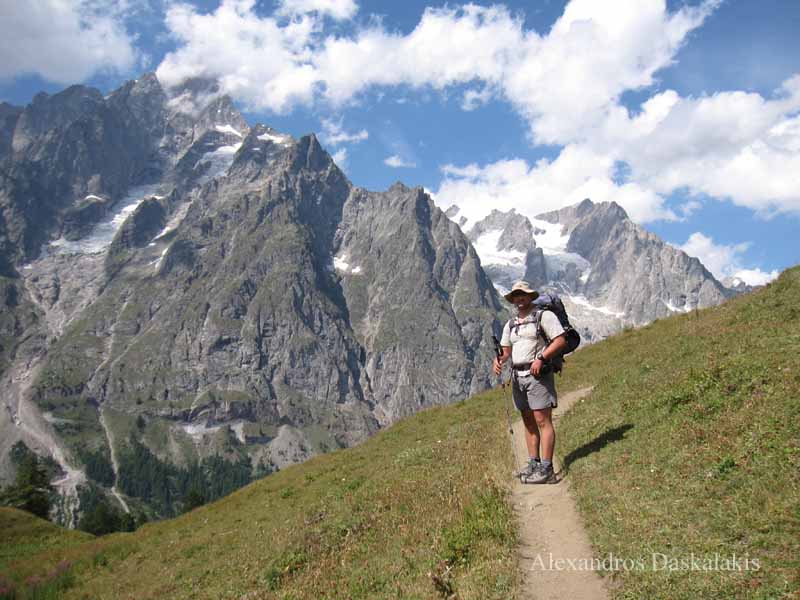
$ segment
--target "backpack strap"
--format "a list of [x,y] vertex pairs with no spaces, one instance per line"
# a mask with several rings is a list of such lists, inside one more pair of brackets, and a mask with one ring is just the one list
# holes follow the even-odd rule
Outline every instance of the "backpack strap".
[[537,308],[533,314],[520,320],[518,317],[513,317],[508,321],[509,333],[513,330],[518,334],[519,326],[523,324],[530,323],[535,324],[537,337],[540,337],[549,345],[551,341],[545,333],[541,326],[542,313],[548,309],[541,309]]
[[538,309],[534,316],[534,322],[536,326],[537,336],[540,336],[545,341],[546,345],[549,345],[551,341],[546,334],[542,328],[541,323],[542,315],[545,309]]

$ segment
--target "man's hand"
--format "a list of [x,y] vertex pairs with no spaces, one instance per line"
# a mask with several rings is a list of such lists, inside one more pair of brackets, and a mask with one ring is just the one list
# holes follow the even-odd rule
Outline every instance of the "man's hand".
[[499,376],[501,374],[502,370],[502,365],[499,360],[496,356],[493,362],[493,370],[495,374]]
[[545,364],[542,360],[537,359],[531,363],[531,373],[537,380],[541,376],[543,368]]

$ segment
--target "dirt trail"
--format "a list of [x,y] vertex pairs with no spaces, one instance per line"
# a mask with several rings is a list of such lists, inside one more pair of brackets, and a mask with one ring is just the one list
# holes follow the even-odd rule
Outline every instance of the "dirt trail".
[[[599,574],[587,567],[594,555],[574,501],[569,492],[569,477],[562,478],[560,463],[556,457],[555,468],[559,481],[555,484],[522,484],[517,481],[513,484],[512,499],[520,534],[519,560],[523,575],[520,598],[540,600],[560,599],[581,600],[606,600],[609,596],[605,583]],[[559,396],[559,407],[553,412],[558,436],[558,417],[591,392],[591,387]],[[520,460],[527,459],[522,421],[518,420],[514,425],[514,438]]]

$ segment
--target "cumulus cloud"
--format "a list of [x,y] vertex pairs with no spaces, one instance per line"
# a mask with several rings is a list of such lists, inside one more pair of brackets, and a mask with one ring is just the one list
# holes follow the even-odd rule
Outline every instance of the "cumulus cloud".
[[631,178],[661,194],[667,195],[680,188],[688,188],[690,192],[727,199],[766,215],[782,211],[800,211],[800,177],[800,118],[794,114],[800,109],[800,76],[794,76],[782,84],[772,99],[755,93],[723,92],[700,98],[680,98],[673,90],[656,95],[645,103],[640,114],[634,117],[622,116],[589,143],[613,153],[630,166]]
[[[512,17],[504,6],[484,7],[469,5],[458,8],[426,9],[414,30],[407,35],[391,33],[375,22],[349,36],[323,35],[319,13],[302,14],[286,22],[279,17],[288,10],[285,2],[272,16],[260,16],[255,9],[255,0],[224,0],[214,12],[203,14],[189,4],[172,4],[166,15],[166,26],[181,46],[167,56],[158,69],[159,79],[173,84],[193,76],[219,77],[223,90],[246,102],[253,108],[285,112],[298,105],[311,105],[318,96],[338,107],[372,86],[410,85],[414,87],[428,86],[440,90],[450,85],[476,80],[495,81],[501,75],[509,53],[523,38],[521,21]],[[319,1],[291,3],[296,7],[321,6]]]
[[108,2],[92,1],[66,2],[62,0],[33,0],[24,2],[3,2],[3,15],[0,19],[0,78],[11,78],[26,74],[35,74],[47,80],[64,84],[82,81],[103,70],[126,72],[136,64],[137,53],[122,21],[119,8]]
[[386,158],[383,162],[388,166],[394,168],[416,168],[416,163],[412,161],[407,160],[398,155],[393,155]]
[[345,130],[343,125],[342,118],[336,120],[328,118],[321,119],[322,129],[320,137],[323,143],[337,149],[333,152],[332,157],[334,161],[341,169],[346,170],[348,163],[348,152],[347,148],[338,146],[359,143],[368,139],[370,135],[366,129],[350,132]]
[[343,20],[350,19],[358,12],[358,4],[352,0],[280,0],[276,13],[277,15],[292,16],[309,13],[316,13],[329,16],[337,20]]
[[708,1],[696,7],[686,7],[669,14],[664,1],[629,2],[622,0],[601,3],[591,0],[572,0],[546,36],[539,36],[534,32],[525,32],[525,43],[518,52],[512,53],[501,84],[506,96],[528,120],[535,140],[544,143],[562,144],[578,141],[616,110],[621,94],[626,90],[643,88],[653,84],[656,71],[672,63],[675,54],[691,31],[699,26],[720,2]]
[[692,233],[686,243],[679,247],[686,253],[699,259],[703,264],[717,279],[721,280],[729,277],[740,279],[749,285],[764,285],[778,276],[778,271],[765,272],[760,269],[747,269],[742,267],[742,255],[751,245],[750,241],[730,245],[716,244],[713,239],[699,232]]
[[255,109],[269,109],[277,113],[285,113],[297,104],[309,104],[312,100],[316,78],[313,66],[309,62],[311,52],[309,45],[319,24],[316,17],[305,15],[281,25],[275,17],[260,17],[254,12],[255,0],[224,0],[216,10],[207,14],[201,14],[192,6],[185,4],[173,4],[166,13],[166,26],[179,43],[178,50],[167,54],[157,70],[158,78],[168,86],[176,85],[188,78],[201,76],[218,79],[223,92],[228,93]]
[[[257,15],[254,0],[224,0],[218,9],[205,15],[185,3],[170,6],[166,25],[181,44],[158,68],[158,77],[170,83],[195,75],[219,77],[223,89],[252,108],[284,113],[299,105],[324,104],[334,109],[359,100],[367,90],[397,86],[407,90],[444,90],[453,86],[467,86],[460,107],[469,111],[494,98],[509,102],[527,123],[531,143],[557,146],[563,155],[543,164],[521,165],[499,185],[493,174],[507,171],[513,160],[483,166],[481,176],[470,178],[446,172],[440,192],[457,187],[469,198],[535,185],[527,195],[563,205],[591,194],[594,200],[615,199],[639,222],[677,216],[664,207],[664,199],[677,190],[688,190],[692,199],[677,210],[684,218],[709,197],[726,199],[766,215],[800,210],[800,77],[790,78],[770,97],[733,90],[700,97],[682,97],[673,90],[660,90],[631,112],[620,100],[627,90],[643,90],[655,84],[658,71],[673,64],[678,51],[719,5],[719,0],[709,0],[670,11],[665,0],[608,0],[572,0],[548,32],[526,29],[523,20],[501,5],[427,8],[411,32],[397,33],[374,20],[347,33],[326,34],[324,16],[347,18],[355,13],[355,3],[314,0],[282,1],[275,15]],[[576,154],[590,157],[587,165],[573,168],[581,177],[553,179],[556,166],[573,164]],[[625,182],[613,176],[616,164],[626,165]],[[392,147],[391,153],[413,160]]]
[[470,89],[465,92],[462,99],[461,108],[465,111],[471,111],[489,102],[492,97],[492,90],[488,87],[484,87],[482,90],[476,90]]
[[356,132],[346,132],[343,127],[342,119],[336,120],[324,118],[321,120],[322,130],[320,136],[323,142],[334,146],[346,143],[357,143],[368,139],[369,135],[367,129],[362,129]]
[[335,163],[340,169],[345,170],[347,166],[348,162],[348,152],[346,148],[340,148],[332,154],[332,158]]
[[779,273],[776,269],[769,272],[762,271],[761,269],[738,269],[734,272],[733,277],[740,279],[746,284],[752,286],[765,285],[779,276]]
[[379,24],[360,31],[353,37],[328,37],[313,60],[325,98],[335,104],[345,103],[371,86],[408,85],[415,88],[426,86],[440,90],[452,85],[476,80],[499,81],[508,63],[508,58],[517,46],[523,44],[522,21],[513,17],[504,6],[483,7],[468,5],[458,8],[426,8],[417,26],[407,36],[388,32]]
[[436,204],[445,209],[454,203],[460,207],[459,216],[466,216],[471,223],[495,209],[506,211],[512,208],[529,217],[578,202],[588,197],[597,202],[614,200],[623,207],[634,220],[642,222],[658,219],[676,219],[675,215],[664,206],[664,199],[653,192],[634,183],[615,183],[613,176],[615,171],[614,161],[606,155],[593,152],[583,145],[569,145],[553,161],[543,159],[532,165],[521,159],[502,160],[482,166],[473,164],[462,167],[447,165],[442,168],[444,177],[436,194]]

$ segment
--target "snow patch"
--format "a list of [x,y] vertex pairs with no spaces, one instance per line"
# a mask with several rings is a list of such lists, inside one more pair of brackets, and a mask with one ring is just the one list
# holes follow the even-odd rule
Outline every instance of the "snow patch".
[[683,308],[675,306],[671,301],[665,301],[662,299],[659,300],[672,312],[680,312],[687,313],[691,312],[692,308],[689,304],[688,299],[684,304]]
[[499,240],[503,232],[502,230],[494,230],[483,233],[473,244],[473,245],[483,265],[525,265],[525,253],[514,250],[498,250],[498,246]]
[[588,272],[591,268],[589,261],[577,253],[564,252],[558,253],[544,253],[545,264],[548,274],[552,276],[561,272],[565,272],[569,264],[574,264],[581,273],[587,273],[586,276],[588,278]]
[[231,429],[233,430],[238,439],[241,443],[245,443],[244,424],[244,420],[230,425]]
[[565,253],[569,239],[569,235],[562,235],[563,224],[555,224],[542,220],[531,218],[530,221],[535,230],[543,230],[545,233],[535,233],[533,236],[537,246],[542,249],[545,255]]
[[148,264],[148,266],[154,266],[155,270],[158,270],[163,259],[169,250],[170,246],[164,248],[159,257]]
[[216,425],[210,426],[204,422],[202,423],[190,423],[180,424],[179,427],[196,441],[201,441],[204,436],[207,435],[212,434],[224,426],[222,425]]
[[346,254],[341,256],[335,256],[333,259],[333,263],[334,269],[339,270],[346,272],[349,270],[349,264],[346,260]]
[[346,273],[355,274],[360,274],[362,270],[361,266],[352,266],[347,260],[347,255],[345,254],[333,257],[333,269]]
[[84,197],[85,200],[98,200],[103,201],[104,199],[98,196],[93,194],[90,194]]
[[605,306],[596,306],[590,303],[586,297],[582,295],[577,295],[575,296],[569,295],[567,296],[573,303],[607,315],[621,318],[625,316],[625,312],[617,312]]
[[270,141],[277,144],[286,145],[290,145],[290,136],[286,135],[278,135],[267,133],[257,136],[259,140],[266,141]]
[[238,422],[225,423],[210,425],[206,422],[196,423],[182,423],[177,426],[191,437],[195,443],[202,441],[205,436],[213,434],[221,429],[228,427],[233,431],[241,443],[245,443],[244,426],[244,421],[236,421]]
[[73,242],[62,237],[50,243],[50,247],[55,254],[96,254],[105,251],[112,241],[116,233],[125,221],[145,199],[151,197],[158,188],[158,184],[149,184],[132,187],[127,195],[116,203],[109,214],[101,221],[96,224],[90,234],[79,240]]
[[198,161],[196,167],[207,163],[209,166],[208,171],[202,176],[198,182],[200,184],[204,184],[218,177],[225,175],[233,162],[236,153],[243,143],[236,144],[227,146],[222,146],[213,151],[204,154],[202,158]]
[[192,199],[184,203],[175,213],[160,232],[155,236],[149,245],[155,245],[155,242],[160,238],[164,236],[178,227],[185,217],[193,201],[193,196]]
[[242,133],[234,128],[229,124],[223,125],[216,125],[215,127],[216,131],[223,133],[228,133],[233,134],[239,137],[243,137]]

